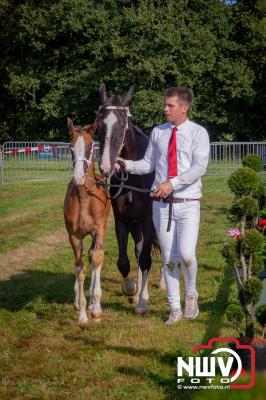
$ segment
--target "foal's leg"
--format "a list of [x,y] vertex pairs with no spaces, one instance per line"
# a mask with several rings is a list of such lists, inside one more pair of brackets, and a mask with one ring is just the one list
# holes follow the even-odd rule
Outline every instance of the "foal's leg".
[[78,318],[79,323],[84,324],[88,323],[88,318],[86,312],[86,299],[84,293],[84,285],[86,270],[86,268],[83,263],[82,258],[83,249],[82,240],[78,238],[73,234],[69,236],[69,239],[73,249],[75,257],[75,268],[76,280],[74,288],[75,292],[75,304],[74,302],[75,307],[79,312],[79,320]]
[[164,275],[164,269],[162,266],[161,271],[161,276],[159,285],[159,289],[163,291],[167,290],[166,289],[166,285]]
[[123,277],[122,286],[123,293],[129,296],[134,296],[137,291],[137,287],[135,282],[130,276],[130,264],[129,259],[127,253],[128,237],[129,231],[128,226],[122,222],[116,219],[115,230],[116,228],[116,235],[118,243],[119,251],[119,257],[117,263],[118,268]]
[[97,234],[95,238],[91,249],[89,254],[89,258],[92,268],[92,276],[90,290],[90,303],[89,307],[91,311],[92,316],[95,321],[100,321],[102,312],[101,303],[102,292],[100,278],[101,274],[101,270],[103,263],[104,259],[104,255],[103,244],[105,228],[103,227]]

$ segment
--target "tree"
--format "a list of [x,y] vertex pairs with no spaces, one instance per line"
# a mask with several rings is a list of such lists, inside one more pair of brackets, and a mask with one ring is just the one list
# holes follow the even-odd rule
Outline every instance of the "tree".
[[[234,29],[237,18],[239,31],[242,26],[236,11],[236,7],[220,0],[140,0],[132,2],[128,0],[78,0],[74,2],[67,0],[48,1],[24,0],[2,0],[0,8],[1,26],[0,45],[4,53],[0,63],[0,77],[3,83],[0,100],[0,110],[3,115],[1,126],[0,140],[33,138],[46,139],[67,139],[65,124],[68,115],[80,123],[86,123],[94,118],[99,102],[97,90],[101,81],[105,81],[109,91],[121,94],[127,91],[131,84],[135,84],[135,97],[132,104],[133,120],[148,133],[155,123],[162,122],[163,89],[180,84],[189,86],[194,92],[194,103],[191,114],[192,118],[207,127],[213,140],[229,133],[243,138],[250,130],[249,115],[242,112],[254,99],[257,94],[254,84],[259,68],[248,61],[248,56]],[[252,45],[250,37],[247,47]]]

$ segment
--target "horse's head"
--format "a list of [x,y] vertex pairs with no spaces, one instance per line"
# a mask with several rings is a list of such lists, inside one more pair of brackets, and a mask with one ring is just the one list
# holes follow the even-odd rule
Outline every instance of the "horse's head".
[[105,84],[102,83],[99,90],[101,105],[98,114],[98,128],[100,147],[100,169],[102,174],[106,176],[110,176],[114,169],[114,165],[124,145],[125,135],[128,128],[128,118],[130,115],[128,106],[133,96],[133,87],[130,88],[126,96],[121,96],[113,95],[107,98]]
[[70,146],[74,168],[74,182],[78,185],[84,185],[87,171],[89,167],[93,160],[93,135],[97,128],[97,118],[93,124],[86,125],[82,127],[80,126],[74,126],[72,120],[68,117],[68,124],[69,134],[71,138]]

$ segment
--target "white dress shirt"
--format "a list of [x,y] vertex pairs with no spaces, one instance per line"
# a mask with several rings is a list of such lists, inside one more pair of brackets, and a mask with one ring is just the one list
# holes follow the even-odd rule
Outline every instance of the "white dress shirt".
[[[210,146],[208,133],[205,128],[187,119],[185,122],[177,126],[177,142],[178,176],[169,179],[173,186],[173,193],[174,197],[179,198],[197,199],[202,196],[201,187],[201,178],[205,173],[208,165]],[[168,122],[165,123],[157,126],[156,125],[152,131],[147,149],[144,158],[137,161],[125,160],[126,169],[133,174],[146,174],[155,171],[155,179],[153,184],[153,188],[158,186],[159,184],[168,180],[168,147],[174,125]]]

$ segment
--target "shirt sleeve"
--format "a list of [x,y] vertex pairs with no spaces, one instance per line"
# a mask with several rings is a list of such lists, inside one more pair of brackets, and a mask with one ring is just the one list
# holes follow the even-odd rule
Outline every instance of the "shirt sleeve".
[[182,174],[173,178],[169,179],[172,185],[174,190],[180,190],[184,185],[188,185],[192,184],[197,180],[203,176],[206,172],[208,164],[209,158],[210,147],[209,136],[206,130],[203,127],[199,136],[198,134],[197,142],[194,148],[192,156],[192,164],[190,168]]
[[156,164],[155,151],[154,140],[155,132],[155,128],[154,128],[150,136],[149,142],[144,156],[143,159],[135,161],[129,160],[125,160],[124,159],[125,163],[126,170],[133,174],[139,174],[137,175],[152,173],[155,169],[155,162]]

